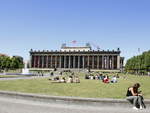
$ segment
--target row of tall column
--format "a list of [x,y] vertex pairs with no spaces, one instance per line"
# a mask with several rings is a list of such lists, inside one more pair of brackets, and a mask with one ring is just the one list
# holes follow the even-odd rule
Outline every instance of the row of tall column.
[[31,56],[31,63],[30,67],[33,68],[83,68],[100,69],[119,69],[120,67],[120,56],[114,55],[92,55],[94,56],[88,55],[90,56],[84,55],[77,55],[79,56],[71,55],[42,55],[44,56],[37,55],[33,55],[35,56]]

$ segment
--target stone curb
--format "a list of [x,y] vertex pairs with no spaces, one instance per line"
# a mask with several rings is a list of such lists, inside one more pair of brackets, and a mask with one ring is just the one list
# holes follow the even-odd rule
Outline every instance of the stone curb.
[[[58,96],[53,96],[43,95],[28,93],[13,92],[7,91],[0,91],[0,96],[3,97],[9,97],[11,98],[22,99],[36,101],[44,102],[49,103],[67,104],[81,105],[98,106],[121,106],[119,107],[131,106],[128,101],[124,99],[120,99],[98,98],[88,98],[74,97]],[[147,106],[150,106],[150,99],[145,99],[144,101]]]

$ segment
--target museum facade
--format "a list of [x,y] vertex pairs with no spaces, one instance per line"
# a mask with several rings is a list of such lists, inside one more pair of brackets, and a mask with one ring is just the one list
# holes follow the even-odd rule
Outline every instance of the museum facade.
[[60,50],[53,51],[45,50],[42,51],[30,50],[30,69],[52,69],[57,68],[64,69],[87,69],[106,70],[121,70],[123,67],[124,57],[121,57],[120,54],[121,53],[120,49],[109,51],[111,50],[104,51],[106,50],[92,50],[91,46],[89,44],[85,44],[87,45],[83,47],[67,47],[67,46],[63,44]]

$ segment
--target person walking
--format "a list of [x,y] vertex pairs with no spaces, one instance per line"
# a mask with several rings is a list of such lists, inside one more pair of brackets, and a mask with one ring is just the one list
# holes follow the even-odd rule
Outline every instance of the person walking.
[[139,83],[135,83],[134,85],[128,88],[126,96],[127,96],[126,99],[133,104],[133,109],[137,109],[135,110],[146,108],[146,107],[143,101],[144,100],[142,95],[140,90],[139,92],[138,90],[140,86],[140,84]]

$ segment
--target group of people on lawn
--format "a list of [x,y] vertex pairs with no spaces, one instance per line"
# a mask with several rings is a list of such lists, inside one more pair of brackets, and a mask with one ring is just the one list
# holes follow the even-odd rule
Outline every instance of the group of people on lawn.
[[104,75],[100,74],[101,75],[85,75],[85,79],[98,80],[102,80],[103,83],[117,83],[117,78],[119,78],[118,74],[116,77],[115,75],[110,78],[108,75]]
[[68,77],[55,77],[51,80],[53,80],[53,82],[62,83],[80,83],[80,80],[78,76],[70,76]]

